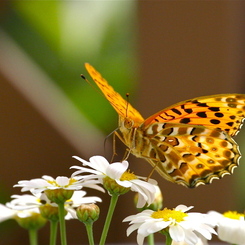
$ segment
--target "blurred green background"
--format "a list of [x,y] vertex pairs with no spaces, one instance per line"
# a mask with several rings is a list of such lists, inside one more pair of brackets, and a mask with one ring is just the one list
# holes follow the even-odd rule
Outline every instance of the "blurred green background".
[[[92,90],[84,81],[80,79],[79,75],[85,71],[84,66],[84,62],[88,62],[92,64],[100,70],[105,66],[104,73],[106,76],[118,90],[126,93],[127,89],[132,89],[136,80],[136,32],[135,14],[136,5],[136,1],[12,1],[9,6],[8,13],[5,12],[1,24],[2,29],[36,65],[40,68],[42,72],[46,73],[53,83],[58,86],[79,110],[82,113],[93,123],[105,132],[110,132],[110,128],[116,123],[117,118],[112,116],[112,110],[103,110],[105,106],[101,106],[102,110],[98,110],[98,105],[106,105],[106,101]],[[109,120],[103,120],[106,118],[112,118]],[[120,69],[114,69],[120,66]]]
[[[161,109],[179,101],[199,96],[220,93],[245,93],[244,80],[244,18],[245,4],[241,2],[164,1],[29,1],[0,1],[0,78],[1,86],[0,97],[2,102],[0,106],[1,118],[0,128],[1,138],[0,153],[1,167],[1,204],[10,201],[10,195],[20,192],[12,187],[18,180],[35,178],[47,174],[55,177],[59,175],[70,175],[69,167],[77,163],[70,156],[78,155],[86,159],[93,155],[101,154],[111,158],[111,139],[106,140],[106,151],[103,145],[104,138],[117,127],[117,115],[108,103],[99,92],[80,78],[81,72],[92,82],[84,67],[85,62],[92,64],[123,97],[129,91],[129,101],[146,117]],[[191,190],[166,182],[156,174],[152,177],[157,179],[165,197],[165,205],[171,208],[181,203],[195,206],[195,211],[205,212],[212,209],[222,212],[233,208],[243,213],[245,202],[244,194],[245,188],[244,181],[245,165],[242,157],[241,164],[232,176],[216,181],[209,186],[203,186]],[[135,242],[135,235],[126,238],[125,231],[127,224],[121,224],[122,219],[135,212],[131,199],[127,196],[122,198],[114,220],[117,225],[113,226],[108,238],[108,242],[115,243]],[[26,232],[19,229],[14,222],[5,222],[0,224],[1,244],[27,244],[28,238]],[[86,236],[80,237],[85,231],[81,224],[71,221],[68,225],[68,234],[69,244],[87,244]],[[145,162],[131,157],[133,172],[146,176],[152,168]],[[99,235],[108,204],[108,198],[104,195],[88,191],[90,195],[102,195],[101,218],[97,225]],[[243,128],[236,139],[239,143],[241,152],[245,153],[244,130]],[[48,244],[48,228],[41,231],[40,244]],[[125,148],[121,147],[122,155]]]

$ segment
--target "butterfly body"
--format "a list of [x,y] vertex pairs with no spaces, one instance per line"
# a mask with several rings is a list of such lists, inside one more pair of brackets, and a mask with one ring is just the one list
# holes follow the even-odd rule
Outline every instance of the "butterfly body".
[[156,113],[145,120],[138,111],[122,98],[92,66],[84,64],[95,82],[119,115],[119,137],[133,155],[147,160],[161,176],[170,181],[176,183],[192,188],[203,184],[207,184],[211,183],[213,179],[218,179],[227,174],[231,174],[238,165],[240,154],[237,144],[232,137],[238,133],[242,125],[245,115],[245,95],[241,94],[224,94],[200,97],[178,103]]

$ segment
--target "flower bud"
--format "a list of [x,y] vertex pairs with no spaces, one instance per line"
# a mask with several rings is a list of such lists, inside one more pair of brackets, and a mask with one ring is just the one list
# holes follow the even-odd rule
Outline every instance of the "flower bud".
[[57,189],[51,189],[45,190],[45,193],[50,201],[56,203],[56,204],[63,203],[67,200],[69,200],[72,196],[74,192],[74,190],[69,190],[61,188]]
[[100,211],[99,207],[95,204],[82,204],[84,205],[79,206],[76,211],[77,216],[79,220],[80,221],[84,223],[93,223],[95,221],[99,218]]
[[130,188],[124,187],[118,184],[117,183],[116,181],[107,176],[103,178],[103,184],[104,188],[108,191],[110,195],[116,194],[117,195],[122,195],[126,193],[130,190]]

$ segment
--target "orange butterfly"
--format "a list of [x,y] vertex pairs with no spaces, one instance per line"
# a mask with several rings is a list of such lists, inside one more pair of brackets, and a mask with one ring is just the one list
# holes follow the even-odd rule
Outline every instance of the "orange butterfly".
[[119,137],[124,144],[128,147],[130,152],[137,157],[144,158],[158,171],[161,176],[170,181],[192,188],[202,184],[207,184],[211,183],[213,179],[218,179],[227,174],[231,174],[238,165],[238,162],[241,155],[237,144],[232,137],[238,133],[243,123],[245,115],[245,95],[241,94],[223,94],[200,97],[180,102],[158,112],[145,120],[138,111],[118,94],[99,73],[90,65],[86,62],[85,66],[94,81],[117,112],[119,116],[119,127],[120,133]]

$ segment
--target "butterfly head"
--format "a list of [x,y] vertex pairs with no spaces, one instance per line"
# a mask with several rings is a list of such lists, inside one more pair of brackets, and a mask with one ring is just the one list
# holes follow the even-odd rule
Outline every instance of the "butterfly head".
[[120,129],[129,130],[135,127],[135,126],[137,127],[135,124],[133,119],[126,117],[119,116],[119,127]]

